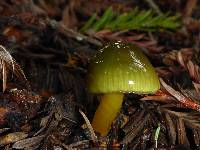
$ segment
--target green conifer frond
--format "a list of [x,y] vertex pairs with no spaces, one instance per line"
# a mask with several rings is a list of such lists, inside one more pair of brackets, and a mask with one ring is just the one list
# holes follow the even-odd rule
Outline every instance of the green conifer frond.
[[151,10],[139,10],[136,6],[133,10],[129,12],[125,12],[121,14],[118,14],[112,10],[112,7],[109,7],[98,20],[95,13],[79,31],[84,32],[91,28],[95,31],[98,31],[102,29],[108,29],[112,31],[123,30],[130,30],[149,31],[170,30],[174,30],[179,27],[181,26],[180,17],[179,15],[171,16],[167,13],[165,14],[157,15]]

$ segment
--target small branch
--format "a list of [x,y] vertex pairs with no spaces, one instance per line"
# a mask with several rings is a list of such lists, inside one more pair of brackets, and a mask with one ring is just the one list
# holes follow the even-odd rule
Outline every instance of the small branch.
[[199,112],[200,112],[200,105],[194,102],[189,98],[186,97],[179,92],[175,90],[164,82],[161,78],[160,81],[162,85],[167,91],[168,92],[180,102],[187,107],[195,110]]
[[79,109],[80,114],[82,115],[90,132],[91,136],[92,139],[94,143],[97,143],[97,138],[94,131],[92,126],[86,115]]
[[151,8],[155,10],[158,15],[161,15],[162,13],[158,6],[156,4],[153,0],[145,0],[149,5]]
[[50,25],[54,28],[58,29],[58,31],[59,31],[65,35],[72,38],[76,39],[78,41],[86,41],[97,46],[102,46],[102,43],[99,41],[95,39],[84,35],[75,31],[64,26],[64,24],[60,23],[56,22],[58,21],[53,20],[49,20]]

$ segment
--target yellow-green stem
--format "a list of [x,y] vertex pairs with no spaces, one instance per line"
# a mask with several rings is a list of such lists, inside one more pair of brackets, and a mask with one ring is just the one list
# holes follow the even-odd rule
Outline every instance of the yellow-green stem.
[[95,131],[99,132],[101,135],[102,136],[106,136],[108,133],[111,127],[111,125],[113,121],[116,117],[121,108],[123,100],[123,93],[108,93],[103,95],[99,106],[96,111],[93,120],[92,125]]

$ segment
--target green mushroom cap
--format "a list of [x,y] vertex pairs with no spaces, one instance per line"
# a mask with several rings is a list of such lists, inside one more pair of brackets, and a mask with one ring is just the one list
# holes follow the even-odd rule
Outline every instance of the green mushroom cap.
[[138,46],[130,44],[126,44],[119,42],[109,44],[103,48],[99,51],[98,51],[96,55],[92,61],[89,66],[87,80],[87,86],[89,91],[93,93],[110,93],[114,92],[133,93],[152,93],[158,90],[160,87],[158,76],[157,76],[153,67],[146,56],[142,52]]

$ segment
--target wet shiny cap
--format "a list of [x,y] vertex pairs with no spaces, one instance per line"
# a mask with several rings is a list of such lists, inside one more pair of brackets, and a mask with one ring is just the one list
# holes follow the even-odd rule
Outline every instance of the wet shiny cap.
[[90,92],[95,93],[109,93],[113,92],[134,93],[152,93],[158,90],[160,87],[158,76],[157,76],[153,67],[147,58],[142,52],[138,46],[130,44],[127,44],[119,42],[114,42],[116,43],[111,43],[107,45],[99,51],[91,62],[88,69],[87,82],[87,87]]

